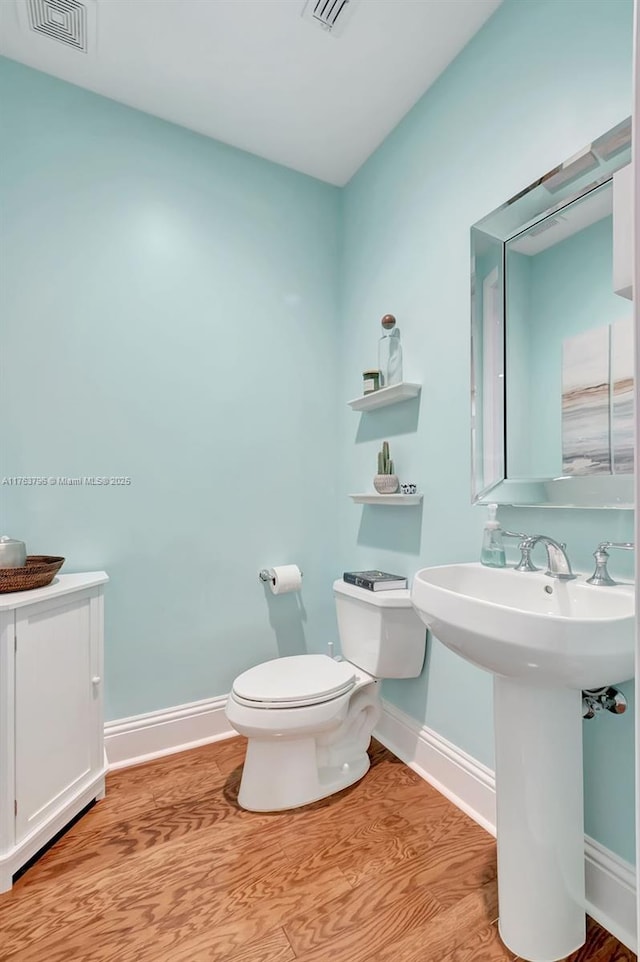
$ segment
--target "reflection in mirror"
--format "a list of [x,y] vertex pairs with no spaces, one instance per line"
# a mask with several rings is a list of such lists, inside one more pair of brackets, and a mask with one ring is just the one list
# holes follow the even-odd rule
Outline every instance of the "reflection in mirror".
[[633,506],[633,335],[630,287],[619,281],[613,258],[620,259],[620,239],[614,255],[615,210],[629,204],[619,183],[630,160],[630,121],[626,121],[540,180],[472,228],[472,409],[473,497],[475,501],[533,505],[597,507]]

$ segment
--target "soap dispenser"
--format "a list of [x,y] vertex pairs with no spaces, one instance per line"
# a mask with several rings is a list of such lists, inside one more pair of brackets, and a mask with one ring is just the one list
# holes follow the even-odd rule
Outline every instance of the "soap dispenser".
[[498,504],[490,504],[488,507],[488,517],[484,527],[483,539],[480,559],[482,564],[487,566],[501,568],[505,567],[506,563],[505,551],[502,539],[502,533],[500,524],[496,516]]

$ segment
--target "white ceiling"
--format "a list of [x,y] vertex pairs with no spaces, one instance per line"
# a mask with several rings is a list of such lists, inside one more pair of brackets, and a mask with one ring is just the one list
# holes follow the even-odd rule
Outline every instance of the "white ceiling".
[[97,15],[96,43],[86,54],[26,28],[19,10],[28,0],[0,0],[0,52],[8,57],[108,97],[333,184],[343,186],[495,10],[502,0],[359,0],[353,5],[341,36],[335,37],[301,16],[305,0],[83,0]]

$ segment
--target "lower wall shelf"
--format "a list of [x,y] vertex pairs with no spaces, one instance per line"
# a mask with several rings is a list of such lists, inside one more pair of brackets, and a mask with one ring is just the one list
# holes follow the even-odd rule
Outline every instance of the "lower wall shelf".
[[400,493],[388,494],[365,493],[361,494],[350,494],[349,496],[355,503],[368,504],[383,504],[399,506],[410,506],[419,504],[423,498],[422,493],[406,495]]

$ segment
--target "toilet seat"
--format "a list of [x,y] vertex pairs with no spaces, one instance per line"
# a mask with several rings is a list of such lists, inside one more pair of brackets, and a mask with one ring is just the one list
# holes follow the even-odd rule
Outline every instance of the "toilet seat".
[[233,698],[242,705],[263,709],[297,708],[331,701],[351,691],[357,681],[354,667],[346,661],[336,661],[326,655],[312,654],[279,658],[257,665],[238,676],[233,685],[232,692]]

